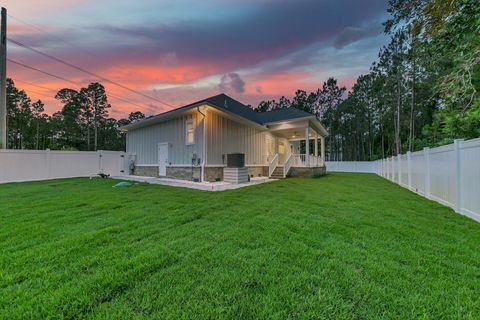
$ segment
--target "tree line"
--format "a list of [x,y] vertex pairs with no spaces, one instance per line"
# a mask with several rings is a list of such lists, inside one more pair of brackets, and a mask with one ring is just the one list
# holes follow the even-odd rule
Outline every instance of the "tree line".
[[321,119],[331,134],[327,139],[327,155],[330,160],[373,160],[410,151],[419,150],[426,146],[436,146],[449,143],[456,138],[480,138],[480,7],[477,0],[390,0],[388,10],[390,17],[384,24],[386,33],[390,38],[389,43],[380,49],[377,61],[373,63],[368,73],[359,77],[347,96],[345,87],[339,88],[336,80],[332,78],[325,82],[322,88],[310,93],[298,89],[292,101],[284,97],[277,101],[263,101],[255,110],[265,111],[277,108],[296,107],[313,113]]
[[109,116],[110,105],[103,85],[97,82],[91,83],[86,87],[79,90],[64,88],[56,93],[55,98],[63,104],[62,109],[50,116],[44,112],[44,104],[41,100],[33,101],[29,98],[25,91],[16,87],[13,79],[7,79],[7,141],[9,149],[64,150],[93,151],[98,150],[125,150],[125,135],[119,128],[146,116],[140,111],[131,112],[127,118],[117,120]]

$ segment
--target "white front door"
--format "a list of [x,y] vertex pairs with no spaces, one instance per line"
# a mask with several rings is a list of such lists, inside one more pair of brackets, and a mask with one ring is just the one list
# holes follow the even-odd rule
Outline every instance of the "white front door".
[[166,176],[166,168],[168,161],[168,143],[159,143],[158,146],[158,160],[159,172],[159,176]]
[[267,162],[273,161],[272,160],[275,154],[275,147],[274,142],[272,137],[267,135],[265,138],[266,142],[266,149]]

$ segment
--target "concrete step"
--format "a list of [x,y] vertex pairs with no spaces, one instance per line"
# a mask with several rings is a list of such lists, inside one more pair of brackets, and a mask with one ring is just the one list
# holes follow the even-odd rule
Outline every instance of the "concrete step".
[[282,179],[284,178],[283,171],[283,166],[277,166],[274,170],[270,178],[275,179]]

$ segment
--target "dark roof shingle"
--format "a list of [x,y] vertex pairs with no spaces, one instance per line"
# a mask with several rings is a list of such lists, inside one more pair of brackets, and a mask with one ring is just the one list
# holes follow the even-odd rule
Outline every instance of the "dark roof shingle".
[[[175,112],[182,110],[186,110],[206,103],[235,114],[239,116],[261,125],[272,122],[307,117],[313,115],[309,113],[295,108],[286,108],[278,109],[266,112],[256,112],[250,107],[234,99],[223,93],[218,95],[194,102],[190,104],[153,116],[144,119],[131,124],[137,126],[142,124],[146,120],[152,120],[155,118],[161,118]],[[124,127],[132,126],[130,124]]]
[[289,108],[285,108],[277,109],[270,111],[266,112],[258,113],[263,124],[273,122],[292,119],[301,118],[312,116],[312,114],[296,108],[291,107]]
[[257,112],[248,106],[222,93],[218,95],[201,100],[181,108],[185,108],[204,103],[209,103],[217,107],[231,112],[242,117],[259,124],[263,124],[273,122],[291,119],[301,118],[311,116],[313,114],[294,108],[286,108],[278,109],[266,112]]

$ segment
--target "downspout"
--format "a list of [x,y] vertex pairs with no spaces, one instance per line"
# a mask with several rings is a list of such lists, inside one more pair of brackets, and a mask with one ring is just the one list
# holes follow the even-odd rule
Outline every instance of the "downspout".
[[200,111],[200,107],[197,107],[197,111],[203,116],[202,120],[203,132],[203,152],[202,156],[201,173],[201,181],[204,182],[205,180],[205,174],[206,154],[206,128],[205,126],[206,114],[205,114]]

